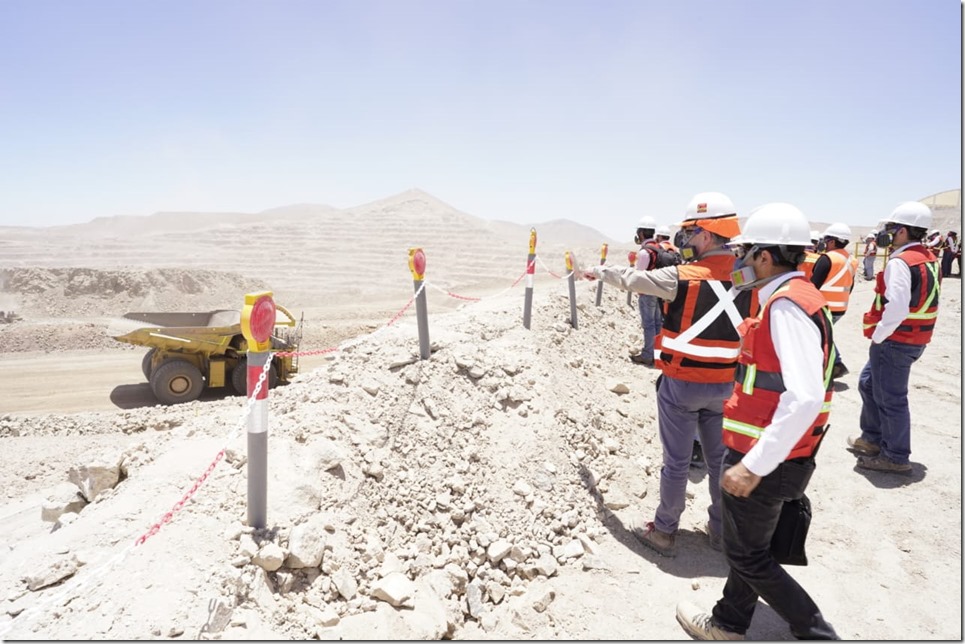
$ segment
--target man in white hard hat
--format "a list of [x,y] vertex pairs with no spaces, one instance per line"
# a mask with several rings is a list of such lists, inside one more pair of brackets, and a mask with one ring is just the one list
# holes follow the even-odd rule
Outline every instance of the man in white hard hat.
[[722,440],[723,404],[731,390],[739,352],[738,326],[747,315],[757,313],[756,300],[750,292],[738,294],[729,283],[735,257],[724,245],[741,231],[735,208],[728,196],[715,192],[697,194],[688,205],[675,242],[686,263],[649,271],[636,270],[632,267],[594,267],[584,277],[603,280],[624,290],[656,296],[666,300],[663,330],[657,341],[658,363],[662,372],[657,386],[658,429],[663,451],[659,502],[652,521],[632,526],[632,532],[643,544],[664,556],[671,557],[676,555],[676,534],[686,503],[686,491],[695,433],[699,432],[708,474],[711,501],[707,527],[709,546],[720,550],[719,472],[723,449]]
[[941,276],[937,258],[921,243],[932,221],[931,209],[919,202],[906,202],[899,205],[879,227],[878,245],[892,249],[885,270],[877,274],[874,300],[869,311],[864,316],[864,333],[871,341],[868,360],[859,377],[859,390],[862,400],[860,419],[861,435],[848,437],[849,448],[859,456],[857,464],[859,468],[898,473],[911,472],[911,421],[908,400],[908,387],[911,365],[919,359],[931,339],[938,314]]
[[[851,256],[848,250],[851,234],[850,227],[843,223],[833,223],[825,229],[821,241],[823,252],[814,263],[810,280],[825,297],[835,324],[843,317],[847,310],[857,271],[857,260]],[[832,374],[832,378],[839,378],[849,373],[840,353],[835,346],[835,359]]]
[[[941,246],[943,252],[941,258],[942,276],[947,277],[951,276],[952,264],[956,257],[960,257],[960,249],[956,231],[949,231],[944,240]],[[959,275],[961,274],[960,263],[959,259]]]
[[774,558],[769,547],[785,501],[802,499],[815,467],[815,455],[826,430],[832,392],[829,369],[833,356],[833,327],[825,299],[798,269],[808,242],[809,223],[802,212],[790,204],[772,202],[751,212],[737,240],[740,259],[732,281],[738,289],[756,288],[762,305],[760,316],[746,320],[742,326],[742,347],[731,395],[724,407],[723,440],[726,447],[720,481],[724,552],[730,568],[721,598],[709,614],[688,601],[677,605],[677,619],[686,632],[698,640],[743,640],[760,597],[788,623],[794,636],[801,639],[837,639],[837,635],[810,596]]
[[875,263],[877,252],[876,233],[874,232],[868,234],[865,240],[864,259],[864,276],[866,281],[874,280],[875,276]]
[[[662,326],[662,316],[657,298],[652,296],[640,294],[638,298],[638,305],[643,333],[643,346],[640,352],[630,358],[632,362],[652,367],[654,363],[654,346],[656,338],[659,334]],[[656,268],[656,258],[652,252],[647,252],[647,248],[656,245],[655,233],[657,225],[653,217],[643,216],[638,223],[634,240],[640,247],[637,256],[636,269],[641,270],[650,270]]]

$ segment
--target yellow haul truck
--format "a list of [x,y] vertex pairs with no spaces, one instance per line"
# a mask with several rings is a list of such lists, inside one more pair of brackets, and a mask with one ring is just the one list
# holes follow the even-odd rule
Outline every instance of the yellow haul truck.
[[[164,404],[176,404],[197,399],[205,388],[220,388],[230,384],[238,394],[247,395],[247,343],[241,331],[241,312],[236,310],[217,310],[206,312],[127,312],[122,318],[147,325],[113,338],[119,341],[149,348],[142,361],[142,370],[158,400]],[[271,351],[296,352],[301,339],[302,325],[283,307],[276,304],[276,321],[271,340]],[[298,369],[296,356],[273,356],[269,372],[270,387],[289,382]]]

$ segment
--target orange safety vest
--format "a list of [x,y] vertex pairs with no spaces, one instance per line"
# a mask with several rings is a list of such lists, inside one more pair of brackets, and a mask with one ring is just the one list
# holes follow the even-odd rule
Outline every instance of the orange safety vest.
[[739,361],[735,374],[735,385],[733,393],[724,406],[723,443],[730,449],[745,454],[755,445],[770,425],[782,394],[785,390],[780,363],[772,341],[770,325],[770,305],[782,297],[788,299],[801,308],[819,328],[821,335],[825,395],[822,409],[787,456],[786,460],[813,456],[824,434],[831,406],[834,351],[831,316],[823,297],[809,281],[795,276],[779,287],[765,304],[759,317],[746,320]]
[[668,251],[675,252],[679,252],[679,249],[675,246],[670,241],[666,240],[662,240],[658,242],[661,247]]
[[730,280],[735,258],[729,254],[712,255],[678,267],[678,285],[675,299],[664,303],[664,319],[661,333],[655,340],[658,363],[664,375],[687,381],[707,383],[726,383],[732,381],[740,347],[740,338],[737,329],[746,316],[756,314],[758,307],[756,295],[753,291],[737,292]]
[[797,268],[804,272],[805,277],[809,282],[812,276],[815,263],[821,254],[813,251],[805,251],[805,258]]
[[[851,256],[846,249],[837,249],[825,253],[831,263],[831,268],[825,281],[819,289],[826,299],[829,310],[833,313],[842,313],[846,312],[851,291],[857,269],[857,260]],[[811,264],[812,270],[815,264]]]
[[[936,256],[921,244],[916,244],[891,257],[892,261],[899,258],[909,266],[911,277],[911,295],[909,303],[909,314],[887,339],[908,344],[925,345],[930,341],[934,328],[939,302],[941,278],[940,267]],[[864,314],[864,336],[871,338],[882,316],[887,300],[885,296],[886,288],[883,271],[876,275],[875,298],[869,311]]]

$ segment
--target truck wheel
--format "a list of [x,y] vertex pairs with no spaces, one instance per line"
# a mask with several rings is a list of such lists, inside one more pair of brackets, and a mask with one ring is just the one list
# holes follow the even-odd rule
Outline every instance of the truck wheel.
[[[232,371],[231,378],[233,387],[238,394],[243,396],[247,396],[247,362],[244,358],[239,360],[237,364]],[[276,387],[278,382],[278,378],[276,366],[273,362],[269,370],[269,388],[272,389]]]
[[153,358],[156,352],[156,348],[152,348],[143,356],[141,367],[142,367],[142,371],[146,379],[149,381],[151,380],[151,367]]
[[204,381],[200,370],[192,364],[183,360],[172,360],[163,363],[154,370],[150,380],[152,389],[157,399],[164,404],[176,404],[196,400],[204,388]]

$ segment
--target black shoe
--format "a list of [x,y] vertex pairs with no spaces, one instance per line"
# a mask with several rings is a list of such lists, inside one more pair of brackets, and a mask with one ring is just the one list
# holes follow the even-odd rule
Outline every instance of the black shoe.
[[654,366],[654,359],[643,356],[643,354],[638,354],[630,357],[631,361],[636,364],[641,364],[647,366]]
[[700,442],[695,440],[693,446],[692,457],[690,463],[690,467],[701,468],[704,464],[704,459]]

